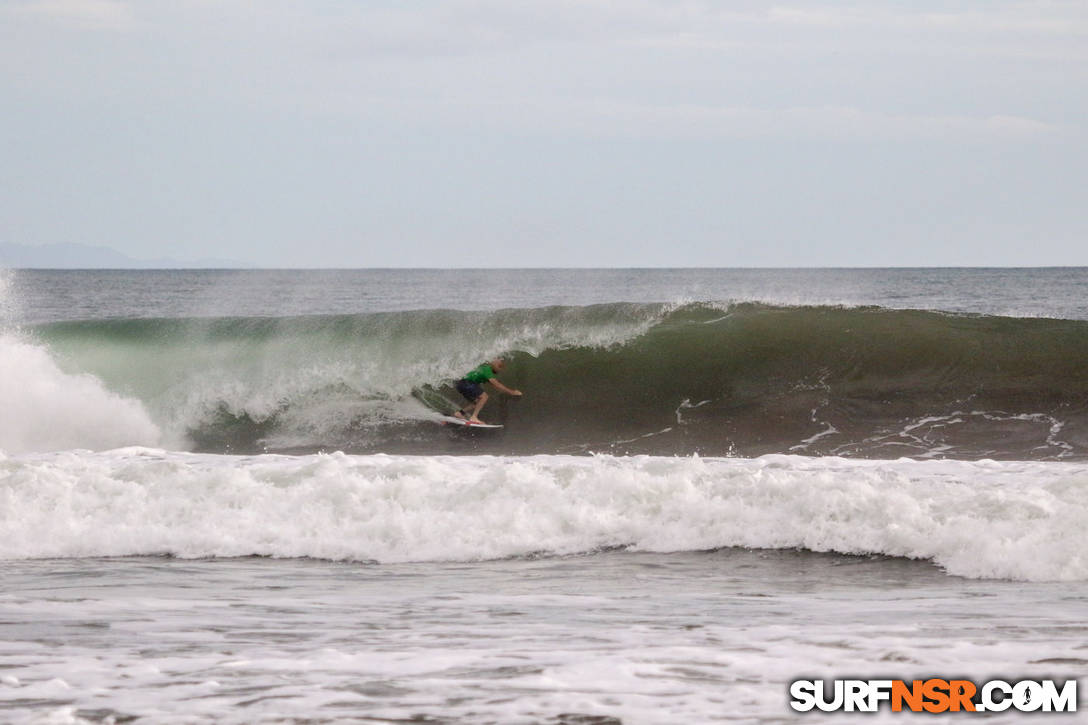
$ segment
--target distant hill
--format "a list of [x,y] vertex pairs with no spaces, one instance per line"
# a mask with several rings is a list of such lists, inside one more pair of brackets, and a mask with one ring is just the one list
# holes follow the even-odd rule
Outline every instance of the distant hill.
[[64,269],[97,268],[135,269],[146,268],[235,268],[252,266],[235,260],[217,259],[182,260],[170,258],[139,259],[128,256],[109,247],[85,245],[72,243],[59,243],[33,246],[0,242],[0,267],[17,268],[41,268]]

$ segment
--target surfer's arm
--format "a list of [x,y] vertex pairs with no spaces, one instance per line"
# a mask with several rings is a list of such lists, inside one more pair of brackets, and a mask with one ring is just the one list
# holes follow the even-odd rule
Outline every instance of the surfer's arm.
[[512,389],[504,385],[496,378],[491,378],[489,382],[500,392],[515,396],[521,396],[522,394],[520,390]]

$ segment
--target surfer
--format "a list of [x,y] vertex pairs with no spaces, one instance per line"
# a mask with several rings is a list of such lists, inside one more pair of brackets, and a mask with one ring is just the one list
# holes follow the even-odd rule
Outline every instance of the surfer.
[[488,395],[483,388],[483,383],[489,382],[500,392],[519,397],[522,395],[521,391],[507,387],[496,378],[496,374],[505,370],[505,362],[503,358],[496,358],[488,363],[481,364],[455,383],[455,388],[470,403],[454,413],[455,417],[463,419],[469,414],[468,421],[474,423],[482,423],[478,417],[480,411],[488,400]]

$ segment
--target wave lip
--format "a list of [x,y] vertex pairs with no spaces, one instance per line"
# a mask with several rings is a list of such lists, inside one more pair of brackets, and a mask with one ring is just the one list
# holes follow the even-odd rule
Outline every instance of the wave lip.
[[847,554],[880,554],[930,560],[957,576],[1035,581],[1088,580],[1088,465],[1043,462],[873,461],[774,455],[753,459],[722,459],[594,456],[452,457],[316,455],[239,457],[173,453],[152,449],[124,449],[106,453],[71,452],[0,460],[0,559],[153,555],[196,557],[274,556],[386,562],[470,560],[585,553],[616,547],[659,552],[712,550],[725,547],[796,548]]

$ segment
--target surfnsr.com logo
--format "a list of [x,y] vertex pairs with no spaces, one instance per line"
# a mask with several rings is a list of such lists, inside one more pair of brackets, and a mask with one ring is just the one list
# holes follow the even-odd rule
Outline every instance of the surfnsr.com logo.
[[822,711],[877,712],[885,702],[893,712],[907,711],[935,713],[956,712],[1002,712],[1011,709],[1022,712],[1077,712],[1077,680],[1068,680],[1060,685],[1053,680],[1007,682],[1002,680],[991,680],[980,685],[968,680],[930,678],[925,680],[876,680],[845,679],[829,682],[822,680],[797,680],[790,684],[790,706],[797,712]]

